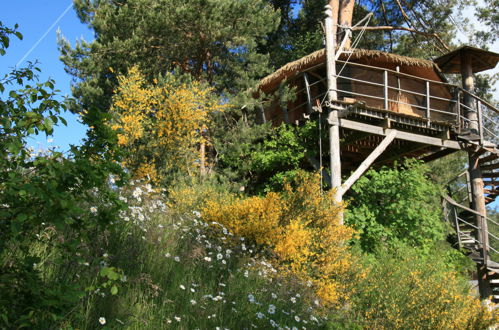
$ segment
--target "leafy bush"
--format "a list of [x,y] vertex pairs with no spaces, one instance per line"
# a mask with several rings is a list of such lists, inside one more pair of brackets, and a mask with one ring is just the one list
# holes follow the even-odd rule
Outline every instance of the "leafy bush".
[[436,241],[443,239],[445,231],[444,224],[441,220],[440,188],[426,177],[428,172],[426,166],[413,160],[407,160],[399,167],[389,168],[385,167],[379,170],[370,170],[362,177],[356,183],[352,188],[352,195],[345,221],[359,232],[359,242],[363,250],[371,252],[384,245],[394,247],[412,246],[426,252],[433,247]]
[[383,250],[375,256],[364,257],[366,270],[365,279],[359,281],[352,299],[351,309],[348,311],[351,323],[363,327],[381,329],[485,329],[497,322],[497,315],[491,312],[488,308],[483,306],[478,298],[472,296],[467,280],[447,266],[445,262],[446,258],[442,253],[436,253],[428,257],[422,256],[410,248],[404,248],[396,250]]
[[[33,134],[52,134],[54,125],[59,122],[66,123],[61,115],[66,105],[57,100],[58,93],[52,80],[37,83],[36,68],[32,63],[26,67],[14,70],[0,79],[0,281],[0,327],[11,328],[26,327],[41,328],[64,317],[68,310],[84,293],[76,280],[60,281],[64,276],[73,278],[74,274],[63,274],[59,277],[41,273],[40,268],[46,260],[46,256],[37,247],[41,241],[46,241],[54,252],[51,264],[64,264],[70,259],[76,264],[75,254],[82,258],[81,246],[91,241],[94,233],[105,228],[121,208],[121,204],[107,183],[110,174],[121,174],[121,169],[116,164],[112,146],[106,135],[78,149],[73,147],[67,156],[59,152],[35,153],[26,146],[26,138]],[[9,42],[9,35],[14,34],[20,38],[19,32],[5,27],[0,23],[0,55],[4,54]],[[67,231],[75,234],[66,235]]]
[[[95,236],[94,259],[89,261],[90,265],[78,270],[81,283],[87,286],[89,294],[64,321],[63,326],[81,328],[97,328],[103,323],[107,327],[115,327],[159,329],[167,327],[185,329],[212,329],[217,327],[235,329],[240,329],[251,326],[260,328],[304,326],[320,329],[325,320],[320,317],[318,308],[310,297],[309,288],[294,278],[277,272],[263,257],[255,257],[255,247],[249,241],[235,235],[222,225],[211,226],[195,211],[186,212],[166,207],[166,202],[159,193],[147,186],[136,185],[122,190],[120,198],[130,204],[130,208],[122,213],[108,233],[101,233]],[[109,272],[110,264],[123,270],[125,277],[114,277],[117,292],[102,287],[109,278],[95,274]],[[105,254],[104,264],[99,257]]]
[[171,180],[172,173],[179,172],[184,174],[196,169],[195,161],[201,162],[198,150],[200,143],[206,143],[207,128],[210,122],[210,115],[215,112],[220,112],[225,108],[217,99],[212,96],[212,89],[205,87],[197,82],[183,81],[185,77],[178,77],[173,74],[169,74],[149,85],[137,67],[132,67],[127,75],[118,77],[119,85],[113,98],[113,105],[110,110],[114,117],[110,125],[117,133],[119,146],[127,151],[124,165],[137,180],[147,178],[157,183],[164,183]]

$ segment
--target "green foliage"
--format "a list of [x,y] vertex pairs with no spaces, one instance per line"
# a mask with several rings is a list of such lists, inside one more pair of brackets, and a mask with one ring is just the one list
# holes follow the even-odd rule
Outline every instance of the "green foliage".
[[[456,24],[451,15],[466,5],[471,5],[471,0],[448,0],[436,2],[428,0],[420,1],[413,0],[407,1],[395,1],[361,0],[355,2],[353,21],[354,24],[362,19],[370,12],[374,14],[369,23],[370,26],[390,26],[397,27],[406,26],[422,32],[431,34],[436,32],[446,44],[451,44],[456,31]],[[328,1],[301,1],[301,5],[298,15],[288,7],[293,4],[294,0],[268,0],[275,8],[281,10],[281,23],[277,31],[270,35],[265,45],[261,47],[263,52],[271,52],[272,56],[271,60],[274,67],[279,67],[323,47],[323,33],[320,23],[324,16],[324,7]],[[392,30],[393,31],[371,31],[364,33],[358,44],[358,48],[369,49],[376,49],[410,56],[427,58],[445,53],[446,49],[436,38]],[[484,8],[482,18],[493,28],[494,10]],[[356,31],[353,36],[353,40],[359,36],[360,32]],[[414,47],[416,43],[418,47]]]
[[435,182],[441,186],[446,187],[449,182],[463,172],[467,167],[468,160],[468,156],[466,152],[459,151],[457,152],[428,163],[429,172],[428,172],[433,182]]
[[440,191],[439,187],[427,178],[428,168],[424,165],[412,160],[406,160],[402,166],[393,168],[383,168],[378,171],[370,170],[362,177],[356,183],[352,188],[352,195],[346,216],[346,222],[358,230],[360,238],[359,242],[364,251],[372,252],[381,246],[390,246],[394,247],[409,246],[415,247],[423,251],[428,251],[436,242],[444,238],[444,225],[441,220]]
[[[0,82],[0,238],[0,328],[32,327],[39,328],[62,317],[70,306],[81,297],[83,292],[76,283],[58,283],[58,279],[54,279],[54,286],[48,286],[38,267],[45,257],[32,248],[42,238],[42,234],[48,230],[57,234],[51,235],[50,245],[59,247],[60,252],[52,262],[61,263],[81,249],[80,245],[91,241],[95,230],[104,228],[121,208],[114,193],[106,186],[110,173],[120,174],[120,170],[114,161],[112,150],[108,140],[100,139],[98,144],[79,149],[73,147],[69,156],[53,151],[37,154],[26,147],[26,138],[33,134],[52,134],[54,125],[60,122],[66,123],[61,114],[66,105],[57,100],[58,93],[52,80],[38,83],[34,65],[30,64],[24,68],[14,70],[4,75]],[[4,54],[9,44],[9,36],[13,34],[20,38],[19,32],[5,27],[0,23],[0,48]],[[76,236],[64,236],[64,232],[71,229],[78,231]],[[90,206],[97,207],[94,212],[89,212]]]
[[489,30],[483,33],[482,37],[485,42],[492,43],[499,38],[499,4],[497,0],[484,0],[483,3],[484,6],[478,8],[478,16],[479,20],[487,26]]
[[300,169],[311,169],[306,157],[317,154],[318,132],[317,123],[310,121],[299,127],[288,125],[282,125],[276,128],[271,128],[267,125],[259,126],[250,126],[241,121],[235,128],[226,133],[215,141],[215,148],[220,155],[218,165],[219,172],[223,175],[227,175],[230,180],[239,182],[243,185],[251,182],[250,192],[274,191],[281,190],[286,178],[293,179]]

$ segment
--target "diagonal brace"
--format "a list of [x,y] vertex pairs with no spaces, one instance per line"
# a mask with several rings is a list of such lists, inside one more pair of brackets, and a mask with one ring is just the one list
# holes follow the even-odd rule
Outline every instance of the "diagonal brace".
[[383,140],[371,153],[359,166],[350,176],[344,183],[341,187],[341,193],[342,195],[350,189],[351,187],[361,176],[387,148],[391,142],[395,139],[397,134],[397,130],[386,130],[387,134]]

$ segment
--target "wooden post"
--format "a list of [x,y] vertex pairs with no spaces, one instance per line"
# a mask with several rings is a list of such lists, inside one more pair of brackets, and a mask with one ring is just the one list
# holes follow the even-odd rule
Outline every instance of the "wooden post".
[[479,134],[479,142],[483,147],[484,139],[484,134],[483,136],[484,130],[482,116],[482,108],[481,101],[477,100],[477,115]]
[[[339,5],[338,1],[331,0],[326,7],[326,18],[325,22],[326,38],[327,71],[328,87],[327,99],[329,103],[337,99],[336,66],[335,56],[336,38],[336,27],[338,19],[338,9]],[[330,108],[328,120],[329,126],[330,167],[331,169],[331,186],[335,191],[334,198],[337,203],[342,202],[341,185],[341,169],[340,146],[339,122],[337,109]],[[343,215],[340,215],[340,224],[343,224]]]
[[488,298],[492,293],[490,286],[487,280],[487,269],[488,247],[488,231],[486,217],[486,210],[484,192],[484,185],[479,164],[479,154],[469,152],[469,167],[472,201],[472,208],[480,214],[475,216],[477,227],[481,228],[477,231],[477,238],[480,243],[480,255],[483,261],[483,262],[477,264],[477,270],[479,289],[480,295],[482,299]]
[[[462,83],[464,90],[472,94],[474,90],[474,81],[472,67],[472,63],[470,55],[461,54],[461,67]],[[473,99],[470,94],[464,92],[464,105],[466,106],[465,111],[465,116],[469,121],[469,125],[470,133],[477,135],[479,134],[478,127],[478,116],[476,111],[473,105]]]

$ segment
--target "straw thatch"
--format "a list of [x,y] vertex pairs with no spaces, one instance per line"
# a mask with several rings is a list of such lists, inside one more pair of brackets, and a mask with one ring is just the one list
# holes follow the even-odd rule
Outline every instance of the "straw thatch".
[[495,67],[499,61],[499,54],[485,50],[469,46],[463,46],[434,60],[442,70],[444,73],[461,73],[461,59],[464,57],[469,57],[473,73],[479,72],[495,68]]
[[[396,66],[400,66],[416,68],[421,72],[423,77],[431,77],[439,80],[436,72],[439,68],[431,61],[413,58],[374,50],[355,49],[348,60],[354,62],[392,69]],[[302,58],[287,64],[268,76],[261,80],[258,88],[266,93],[271,92],[283,81],[291,77],[312,67],[326,62],[326,54],[325,49],[321,49]],[[343,54],[340,56],[339,60],[346,60],[350,54]]]

